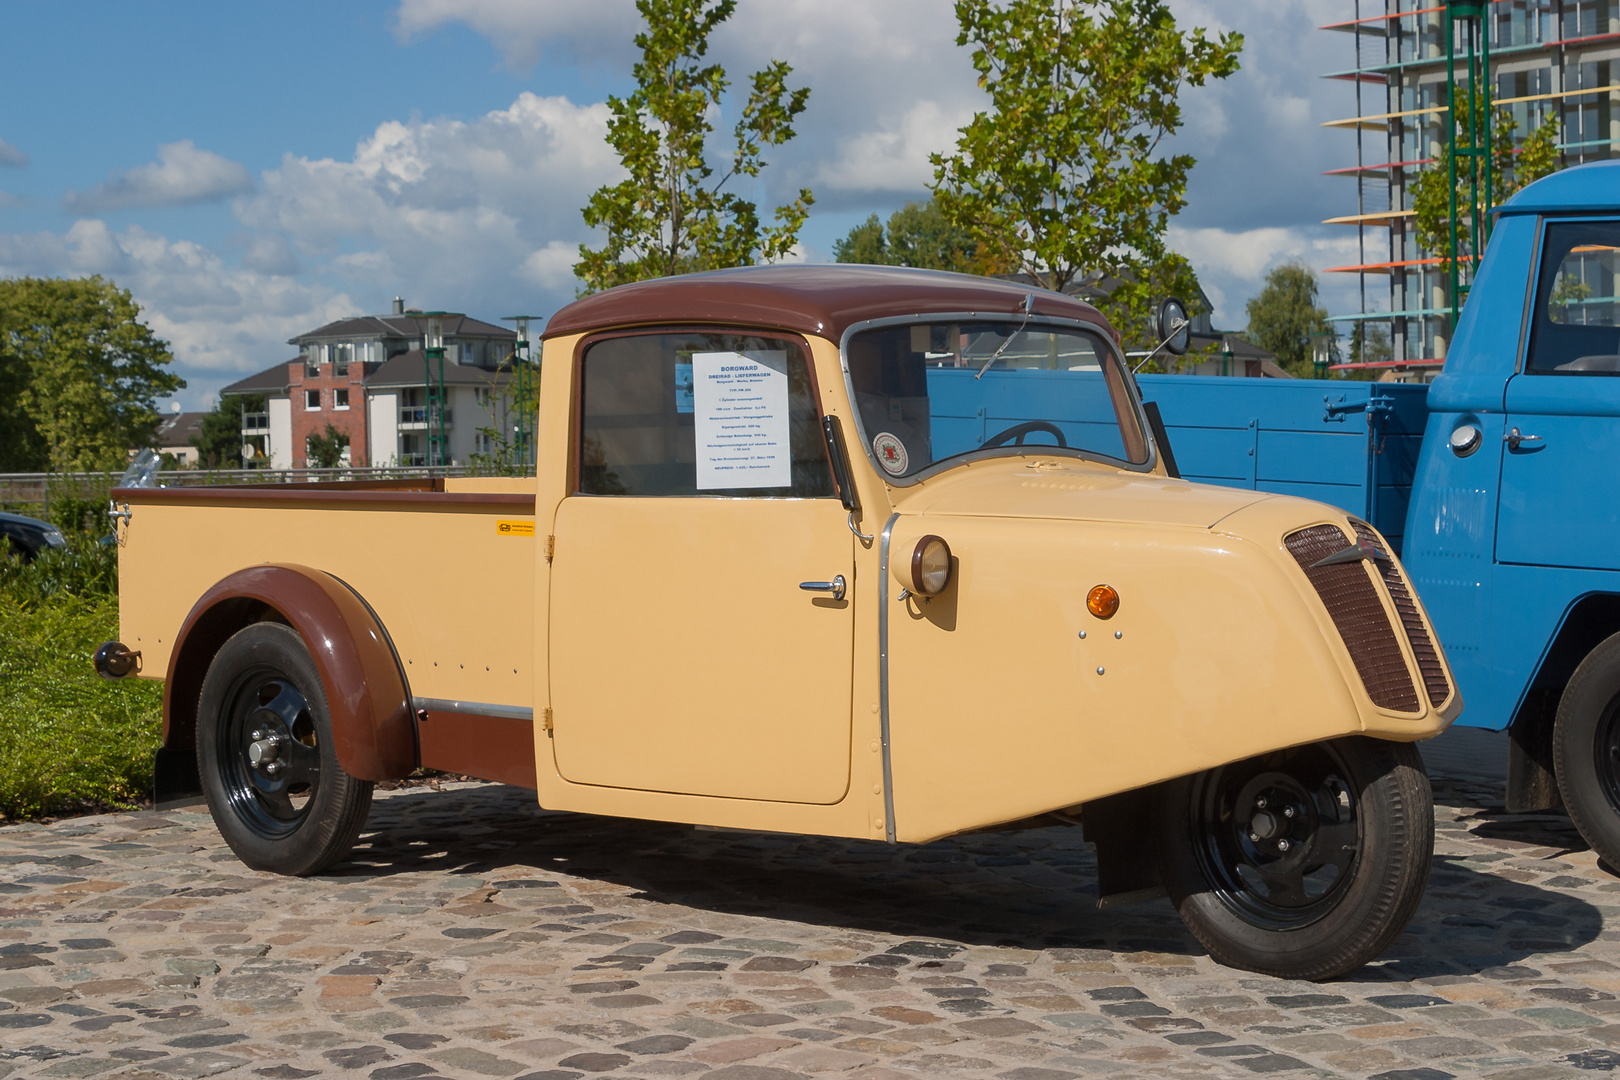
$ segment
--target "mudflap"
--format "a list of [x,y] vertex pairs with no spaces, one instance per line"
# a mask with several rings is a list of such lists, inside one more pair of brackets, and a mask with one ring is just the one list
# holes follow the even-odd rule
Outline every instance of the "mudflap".
[[1098,907],[1105,909],[1125,906],[1166,896],[1160,870],[1161,816],[1164,791],[1163,784],[1147,787],[1110,796],[1083,804],[1081,814],[1085,840],[1095,846],[1098,871]]
[[154,810],[165,810],[197,805],[205,803],[194,750],[189,746],[184,751],[165,748],[157,749],[154,757],[153,778],[153,796]]

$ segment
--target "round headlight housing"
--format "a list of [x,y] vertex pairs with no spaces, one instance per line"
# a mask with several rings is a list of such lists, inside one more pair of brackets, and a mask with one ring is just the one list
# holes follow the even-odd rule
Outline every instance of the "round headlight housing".
[[938,535],[926,535],[919,539],[914,547],[910,562],[910,581],[908,588],[915,594],[931,597],[941,594],[949,584],[951,573],[951,552],[947,543]]

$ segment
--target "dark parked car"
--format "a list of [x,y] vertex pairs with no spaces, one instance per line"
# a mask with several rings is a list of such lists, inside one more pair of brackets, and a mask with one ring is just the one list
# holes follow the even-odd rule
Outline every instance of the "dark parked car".
[[10,552],[18,555],[25,561],[30,561],[48,547],[65,548],[66,541],[59,529],[46,521],[19,515],[0,513],[0,551],[0,558]]

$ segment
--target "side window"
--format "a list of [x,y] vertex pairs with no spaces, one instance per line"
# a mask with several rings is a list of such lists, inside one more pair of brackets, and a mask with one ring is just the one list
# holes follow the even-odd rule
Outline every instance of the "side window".
[[591,495],[832,497],[835,493],[813,394],[806,349],[794,340],[753,335],[692,332],[662,333],[608,338],[589,345],[581,359],[578,493]]
[[1617,307],[1616,284],[1617,257],[1620,253],[1620,221],[1553,223],[1547,226],[1534,311],[1528,371],[1539,374],[1584,375],[1620,375],[1620,311]]

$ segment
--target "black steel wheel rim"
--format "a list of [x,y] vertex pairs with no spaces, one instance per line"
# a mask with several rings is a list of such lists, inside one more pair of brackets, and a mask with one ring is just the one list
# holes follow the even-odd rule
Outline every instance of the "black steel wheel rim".
[[300,828],[309,813],[320,787],[320,749],[310,704],[294,682],[282,673],[264,667],[244,674],[234,685],[222,723],[219,745],[219,762],[226,800],[237,819],[257,836],[272,840],[285,838]]
[[1320,920],[1340,903],[1354,875],[1361,849],[1362,827],[1358,798],[1347,767],[1330,745],[1318,745],[1240,762],[1201,774],[1194,784],[1188,812],[1190,833],[1201,872],[1220,901],[1247,923],[1268,930],[1294,930]]
[[1610,806],[1620,814],[1620,695],[1610,700],[1600,716],[1595,732],[1594,755],[1597,777]]

